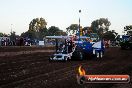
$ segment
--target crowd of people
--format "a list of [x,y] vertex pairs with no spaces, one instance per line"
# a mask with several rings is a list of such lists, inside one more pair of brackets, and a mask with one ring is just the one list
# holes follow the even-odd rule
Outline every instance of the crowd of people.
[[30,46],[34,43],[29,39],[19,38],[17,38],[14,40],[10,40],[10,38],[6,37],[2,37],[4,38],[0,38],[0,46]]

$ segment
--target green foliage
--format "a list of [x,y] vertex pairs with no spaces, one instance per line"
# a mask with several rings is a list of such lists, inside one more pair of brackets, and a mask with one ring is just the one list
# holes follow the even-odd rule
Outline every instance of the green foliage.
[[11,32],[10,38],[12,42],[13,41],[15,40],[17,36],[15,31]]
[[39,32],[41,28],[42,29],[46,28],[47,23],[44,18],[35,18],[30,22],[29,26],[29,30],[33,30],[38,32],[38,30]]
[[[93,33],[93,29],[92,31],[91,27],[85,27],[81,30],[83,30],[83,32],[87,33],[84,35],[89,36],[90,36],[91,33]],[[94,33],[96,33],[95,31]]]
[[67,34],[58,28],[59,27],[52,26],[47,29],[46,27],[47,23],[44,18],[36,18],[32,20],[29,25],[29,30],[24,33],[21,34],[21,36],[25,38],[29,38],[33,40],[35,39],[39,40],[43,40],[44,37],[48,35],[50,36],[57,35],[65,35]]
[[93,32],[98,34],[101,39],[103,35],[103,34],[107,32],[108,32],[109,28],[110,24],[111,25],[110,21],[106,18],[101,18],[99,19],[98,19],[92,22],[91,24],[91,28]]
[[67,35],[66,32],[64,32],[57,27],[53,26],[52,26],[48,28],[48,35],[51,36],[55,36],[53,35],[58,36],[63,35]]
[[21,35],[21,37],[26,38],[36,39],[35,32],[33,31],[26,31],[28,32],[23,32]]
[[0,37],[3,37],[4,34],[1,32],[0,33]]
[[39,33],[39,39],[42,40],[43,40],[44,37],[48,35],[48,29],[46,28],[42,28],[44,29],[40,29],[38,33]]
[[48,33],[48,32],[47,28],[42,28],[44,29],[39,29],[39,31],[32,30],[28,30],[27,32],[21,34],[22,37],[26,38],[27,37],[34,40],[34,39],[43,40],[43,39]]
[[8,34],[7,34],[0,32],[0,37],[8,37],[10,35]]
[[44,18],[35,18],[30,22],[29,26],[29,30],[24,33],[21,34],[22,37],[26,38],[27,37],[34,40],[34,39],[43,40],[43,38],[47,35],[47,31],[48,32],[46,27],[47,23]]
[[126,26],[124,27],[124,31],[127,31],[132,30],[132,25],[128,25],[130,26]]
[[68,33],[71,33],[69,34],[73,33],[72,34],[77,33],[79,27],[78,24],[72,24],[67,28],[66,28]]
[[12,41],[15,41],[18,36],[18,34],[17,36],[15,31],[14,31],[9,34],[7,34],[0,32],[0,37],[10,37],[11,42]]
[[107,31],[107,32],[103,34],[103,39],[105,39],[109,40],[114,41],[116,37],[118,34],[119,33],[117,33],[113,30],[111,31]]
[[130,26],[125,26],[124,29],[125,32],[126,30],[127,34],[128,35],[132,35],[132,25],[128,25]]

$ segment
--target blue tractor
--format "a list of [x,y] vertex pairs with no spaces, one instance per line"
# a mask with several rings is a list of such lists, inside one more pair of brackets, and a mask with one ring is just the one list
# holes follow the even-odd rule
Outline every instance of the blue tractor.
[[[62,46],[61,44],[61,48],[59,49],[60,46],[58,46],[58,42],[56,40],[56,53],[49,58],[50,61],[55,60],[65,60],[63,61],[72,60],[80,60],[89,59],[89,56],[96,56],[97,58],[101,58],[103,57],[105,48],[104,47],[103,41],[98,41],[97,38],[93,38],[84,36],[76,36],[78,37],[76,41],[72,41],[71,43],[71,39],[69,43],[69,41],[68,39],[73,37],[71,36],[47,36],[45,37],[50,38],[54,39],[53,38],[57,40],[58,39],[63,39],[68,40],[67,43],[65,40],[65,42]],[[93,41],[90,41],[91,40]]]
[[[87,41],[83,39],[81,40],[76,42],[76,47],[74,52],[73,53],[72,58],[74,59],[78,59],[83,60],[84,59],[88,59],[93,56],[96,56],[96,58],[102,58],[104,54],[105,48],[103,42],[104,41],[98,41],[98,43],[96,39],[96,42],[93,42]],[[88,38],[90,37],[86,37],[86,39]],[[80,38],[80,40],[82,36],[83,37],[82,35]]]

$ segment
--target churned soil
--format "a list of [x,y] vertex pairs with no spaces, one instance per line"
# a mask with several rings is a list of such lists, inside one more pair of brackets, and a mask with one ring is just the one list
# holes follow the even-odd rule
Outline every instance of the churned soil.
[[[30,51],[30,53],[24,53],[16,55],[6,55],[0,56],[0,88],[132,88],[132,80],[128,83],[122,84],[91,84],[80,85],[77,83],[77,79],[76,77],[78,73],[78,68],[81,64],[82,65],[86,72],[86,74],[112,74],[125,74],[130,75],[131,78],[132,76],[132,51],[130,50],[122,50],[118,47],[113,47],[106,49],[105,56],[101,59],[96,59],[95,57],[91,58],[87,57],[88,59],[89,60],[77,61],[71,61],[63,62],[59,61],[49,62],[49,58],[53,53],[54,49],[53,47],[43,48],[30,49],[26,47],[22,47],[21,49],[15,49],[14,51],[8,47],[8,48],[1,50],[0,49],[1,53],[4,52],[15,52]],[[44,50],[44,52],[39,52],[39,50]]]

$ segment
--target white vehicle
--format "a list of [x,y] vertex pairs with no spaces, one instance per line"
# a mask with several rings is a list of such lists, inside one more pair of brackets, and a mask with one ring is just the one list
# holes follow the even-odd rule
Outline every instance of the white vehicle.
[[61,60],[66,61],[71,59],[71,55],[69,54],[63,54],[59,53],[61,54],[54,54],[53,57],[50,57],[50,60],[60,60],[63,61]]
[[70,52],[68,49],[69,46],[65,46],[65,44],[62,48],[62,50],[58,50],[54,55],[49,58],[50,62],[51,61],[55,60],[53,61],[58,60],[56,61],[60,60],[58,61],[64,61],[71,60],[72,55],[75,50],[74,46]]
[[[75,50],[75,47],[71,46],[74,44],[72,44],[73,42],[69,40],[69,38],[73,37],[71,36],[46,36],[46,38],[56,39],[56,53],[52,55],[49,59],[51,61],[56,61],[54,60],[59,61],[57,60],[62,61],[72,60],[71,59],[72,55]],[[65,40],[65,43],[64,43],[60,45],[58,45],[58,39],[65,39]],[[66,41],[67,40],[68,40],[70,41]]]

